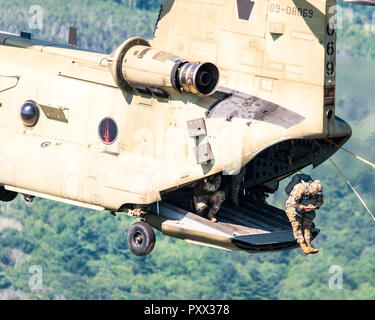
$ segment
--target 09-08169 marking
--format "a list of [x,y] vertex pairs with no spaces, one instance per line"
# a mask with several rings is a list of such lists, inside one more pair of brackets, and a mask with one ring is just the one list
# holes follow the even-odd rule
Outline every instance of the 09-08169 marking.
[[279,4],[271,3],[269,8],[271,13],[272,12],[279,13],[284,13],[288,15],[303,16],[301,17],[309,18],[313,18],[315,12],[311,9],[304,8],[300,8],[293,6],[288,6],[284,7]]

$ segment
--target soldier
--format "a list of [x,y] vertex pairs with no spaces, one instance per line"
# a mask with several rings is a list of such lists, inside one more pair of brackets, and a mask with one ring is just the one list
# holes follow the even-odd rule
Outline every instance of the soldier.
[[234,206],[239,206],[239,203],[238,198],[241,185],[242,182],[246,172],[246,166],[244,166],[244,168],[243,166],[237,175],[235,175],[231,176],[231,186],[230,191],[231,189],[230,195],[231,193],[231,200]]
[[239,201],[238,201],[241,184],[245,175],[246,171],[246,167],[245,166],[241,168],[241,170],[235,175],[224,175],[222,178],[221,189],[223,189],[227,198],[231,201],[234,206],[239,206]]
[[209,204],[213,204],[209,211],[208,216],[212,223],[218,220],[214,217],[219,210],[223,201],[225,200],[225,195],[224,191],[218,190],[221,184],[221,175],[216,175],[202,180],[195,186],[194,191],[194,196],[193,198],[197,214],[201,216],[205,209],[209,207]]
[[297,183],[293,188],[286,203],[286,213],[292,225],[294,237],[300,245],[301,249],[304,254],[314,254],[319,252],[318,249],[311,247],[311,230],[313,226],[313,220],[316,215],[315,210],[320,208],[322,206],[323,202],[322,186],[319,180],[315,180],[312,182],[306,182],[302,179],[301,182]]

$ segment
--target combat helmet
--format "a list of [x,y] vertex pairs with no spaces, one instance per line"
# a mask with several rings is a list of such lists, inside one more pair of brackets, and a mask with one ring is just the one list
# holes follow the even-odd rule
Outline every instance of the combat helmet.
[[321,194],[322,192],[322,186],[320,180],[315,180],[311,182],[310,183],[310,190],[312,190],[312,193],[315,194]]

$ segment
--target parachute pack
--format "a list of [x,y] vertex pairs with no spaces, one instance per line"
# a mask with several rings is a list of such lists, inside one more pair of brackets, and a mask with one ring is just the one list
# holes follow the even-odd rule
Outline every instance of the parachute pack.
[[306,174],[296,174],[285,188],[285,192],[289,195],[292,190],[293,190],[294,186],[301,182],[302,181],[309,182],[313,181],[312,180],[311,176],[310,176]]

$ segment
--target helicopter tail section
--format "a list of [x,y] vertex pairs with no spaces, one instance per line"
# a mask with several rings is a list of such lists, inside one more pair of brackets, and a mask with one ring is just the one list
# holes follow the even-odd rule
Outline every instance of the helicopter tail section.
[[178,55],[191,57],[197,61],[210,61],[220,68],[220,85],[241,91],[282,106],[305,117],[305,121],[291,129],[289,133],[293,137],[320,136],[328,136],[334,131],[335,119],[334,97],[335,87],[336,0],[211,0],[165,0],[162,6],[152,42],[152,47]]

